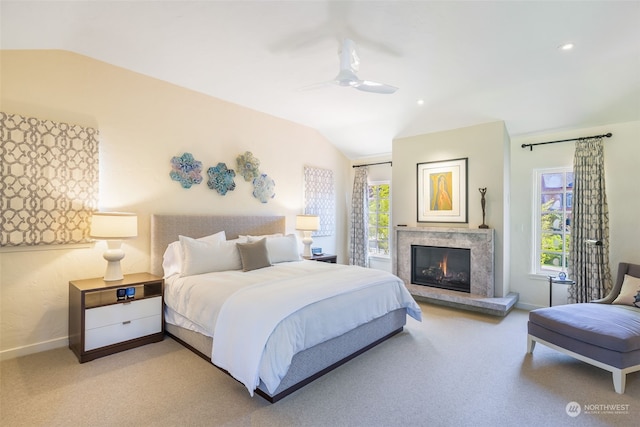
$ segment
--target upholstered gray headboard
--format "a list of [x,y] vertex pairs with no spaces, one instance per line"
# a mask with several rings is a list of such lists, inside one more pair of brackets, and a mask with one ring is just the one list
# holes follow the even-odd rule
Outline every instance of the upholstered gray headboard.
[[234,239],[241,235],[257,235],[279,233],[285,233],[285,216],[219,216],[197,215],[151,215],[151,231],[150,246],[151,250],[150,273],[157,275],[163,275],[162,265],[163,255],[168,245],[172,242],[178,240],[179,235],[197,238],[209,235],[224,230],[228,240]]

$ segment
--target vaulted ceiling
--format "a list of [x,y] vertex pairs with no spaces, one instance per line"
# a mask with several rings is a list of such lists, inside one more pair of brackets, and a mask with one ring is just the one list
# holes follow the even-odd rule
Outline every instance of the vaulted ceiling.
[[[198,1],[0,1],[1,49],[63,49],[84,55],[317,129],[351,159],[390,153],[392,139],[456,128],[503,119],[511,136],[640,120],[640,1],[628,1]],[[395,94],[373,94],[325,83],[335,77],[339,68],[338,51],[344,38],[355,40],[360,58],[358,77],[399,87]],[[558,49],[568,41],[575,45],[571,50]]]

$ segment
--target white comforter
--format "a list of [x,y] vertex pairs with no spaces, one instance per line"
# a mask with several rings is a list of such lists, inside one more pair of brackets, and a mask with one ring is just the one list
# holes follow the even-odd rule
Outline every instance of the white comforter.
[[292,357],[298,352],[330,339],[393,310],[404,307],[413,318],[421,320],[420,309],[406,289],[402,281],[395,276],[378,270],[308,261],[277,264],[271,267],[248,272],[234,271],[212,273],[169,280],[165,290],[165,300],[168,307],[180,315],[167,318],[168,322],[192,329],[214,338],[212,362],[227,371],[246,386],[252,396],[261,379],[272,394],[288,370]]

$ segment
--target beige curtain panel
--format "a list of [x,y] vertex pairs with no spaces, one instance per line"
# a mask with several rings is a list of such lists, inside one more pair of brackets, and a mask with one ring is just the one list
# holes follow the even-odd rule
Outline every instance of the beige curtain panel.
[[574,182],[570,248],[569,275],[576,283],[569,288],[569,301],[575,303],[587,302],[605,297],[611,289],[611,275],[609,265],[609,219],[605,185],[604,154],[603,142],[601,136],[576,142],[576,148],[574,158]]

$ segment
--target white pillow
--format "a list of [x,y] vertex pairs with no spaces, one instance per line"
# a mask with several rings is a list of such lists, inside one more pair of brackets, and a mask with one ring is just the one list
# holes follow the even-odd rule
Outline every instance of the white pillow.
[[230,241],[212,242],[200,241],[183,236],[179,236],[184,256],[180,273],[181,277],[212,272],[242,269],[242,264],[239,252],[236,246],[236,241]]
[[[182,252],[182,247],[180,241],[175,241],[170,243],[164,253],[162,266],[165,278],[169,277],[174,274],[180,274],[182,269],[182,261],[184,256]],[[225,230],[217,233],[197,239],[197,240],[207,242],[219,242],[226,241],[226,237]]]
[[244,239],[249,242],[254,242],[263,238],[277,237],[281,237],[284,235],[281,233],[274,233],[276,234],[260,235],[241,235],[237,236],[241,239]]
[[215,251],[214,258],[212,263],[213,271],[242,270],[242,263],[239,251],[235,244],[242,241],[242,239],[236,239],[217,243],[218,244]]
[[613,302],[613,304],[628,305],[638,307],[640,307],[640,300],[636,301],[636,295],[640,296],[640,278],[635,277],[625,274],[622,285],[621,290],[617,298]]
[[[300,261],[301,259],[299,252],[298,240],[294,234],[290,234],[286,236],[266,237],[266,246],[271,264],[292,261]],[[254,242],[261,239],[249,236],[249,242]]]

